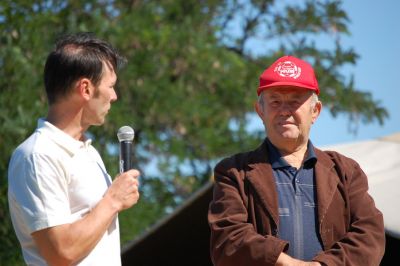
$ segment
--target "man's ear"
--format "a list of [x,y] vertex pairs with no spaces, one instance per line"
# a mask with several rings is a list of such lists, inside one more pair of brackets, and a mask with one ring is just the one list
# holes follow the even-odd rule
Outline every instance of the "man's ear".
[[254,106],[255,110],[260,118],[262,119],[263,111],[262,105],[260,104],[258,100],[254,102]]
[[312,111],[312,123],[314,123],[316,121],[320,114],[322,109],[322,103],[319,101],[317,101]]
[[90,80],[86,78],[82,78],[78,80],[76,85],[76,89],[78,93],[83,99],[88,100],[92,97],[93,93],[93,88],[92,84]]

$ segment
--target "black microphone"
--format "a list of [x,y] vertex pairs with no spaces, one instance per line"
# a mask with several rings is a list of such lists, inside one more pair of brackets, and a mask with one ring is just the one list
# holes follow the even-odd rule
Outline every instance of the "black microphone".
[[120,144],[119,165],[119,169],[121,174],[122,173],[132,169],[131,152],[132,154],[132,142],[134,138],[134,131],[131,127],[127,126],[122,126],[118,131],[117,136],[119,140]]

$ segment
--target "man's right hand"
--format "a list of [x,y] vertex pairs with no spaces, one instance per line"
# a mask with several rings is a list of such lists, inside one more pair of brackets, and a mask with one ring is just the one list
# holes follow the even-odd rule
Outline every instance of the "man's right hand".
[[133,169],[120,174],[115,177],[114,181],[106,192],[105,197],[109,197],[112,201],[114,206],[117,208],[118,212],[129,208],[138,202],[139,198],[139,180],[140,172],[137,170]]

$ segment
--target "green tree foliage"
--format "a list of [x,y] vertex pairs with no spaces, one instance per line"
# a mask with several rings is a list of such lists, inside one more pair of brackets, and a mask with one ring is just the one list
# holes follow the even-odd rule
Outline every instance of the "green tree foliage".
[[[344,66],[356,64],[358,56],[353,49],[341,46],[340,37],[349,33],[347,27],[349,20],[339,1],[333,0],[320,1],[228,0],[223,1],[211,0],[196,1],[180,0],[151,1],[141,0],[92,0],[86,1],[46,0],[1,0],[0,5],[0,131],[0,172],[4,174],[0,181],[0,218],[3,222],[0,228],[0,261],[16,264],[22,260],[10,221],[7,204],[7,165],[12,152],[18,144],[31,134],[35,127],[37,118],[45,116],[47,108],[42,79],[42,71],[47,54],[59,34],[81,31],[91,31],[114,44],[129,61],[119,74],[118,91],[119,101],[115,104],[104,126],[90,129],[95,145],[100,151],[111,174],[117,172],[117,149],[116,130],[123,125],[131,125],[136,131],[135,146],[135,165],[142,170],[142,190],[140,204],[120,215],[123,243],[143,231],[160,217],[171,211],[201,185],[209,180],[214,162],[224,155],[252,148],[259,142],[264,133],[248,129],[249,119],[253,113],[258,75],[280,55],[292,54],[307,60],[315,66],[321,89],[321,99],[334,116],[340,113],[348,114],[351,121],[368,123],[376,121],[382,124],[388,115],[385,109],[370,94],[355,87],[352,76],[342,74]],[[327,48],[319,47],[318,40],[322,38],[329,40],[331,45]]]

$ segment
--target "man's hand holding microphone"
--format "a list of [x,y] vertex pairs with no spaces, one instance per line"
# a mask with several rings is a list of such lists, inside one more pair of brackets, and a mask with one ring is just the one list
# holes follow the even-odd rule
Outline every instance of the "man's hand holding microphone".
[[120,174],[116,176],[112,184],[106,192],[105,197],[108,197],[111,201],[114,208],[119,212],[128,208],[129,208],[138,202],[139,198],[139,180],[140,172],[137,170],[132,168],[131,154],[132,150],[132,144],[134,137],[134,131],[131,127],[127,126],[122,126],[118,131],[117,135],[120,143],[119,166]]

